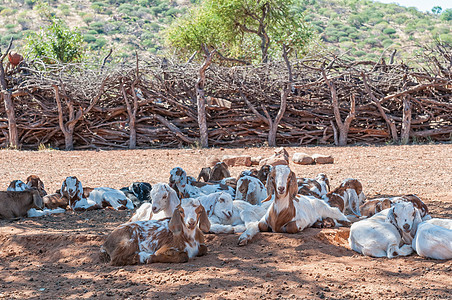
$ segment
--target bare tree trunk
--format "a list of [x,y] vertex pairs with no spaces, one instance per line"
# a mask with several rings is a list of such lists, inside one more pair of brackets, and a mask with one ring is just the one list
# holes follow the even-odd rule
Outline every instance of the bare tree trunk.
[[11,48],[12,44],[12,37],[7,49],[0,59],[0,74],[1,92],[4,103],[8,121],[8,134],[9,146],[15,148],[19,148],[19,140],[17,127],[15,115],[14,105],[12,99],[12,93],[8,89],[6,81],[5,72],[3,65],[4,60]]
[[215,55],[216,49],[209,53],[205,47],[206,57],[204,63],[199,70],[199,74],[198,79],[195,85],[197,100],[198,122],[200,130],[200,139],[201,147],[206,148],[208,147],[208,131],[206,117],[206,110],[205,106],[206,104],[204,88],[205,84],[205,73],[206,69],[210,66],[214,53]]
[[346,118],[344,122],[342,122],[340,114],[339,106],[336,89],[333,82],[330,81],[327,77],[324,69],[322,69],[322,75],[326,84],[329,86],[331,92],[333,109],[335,117],[336,122],[339,132],[338,146],[344,146],[347,144],[347,140],[349,129],[351,123],[355,117],[355,96],[352,94],[351,96],[350,111]]
[[411,120],[412,116],[411,103],[409,96],[405,96],[403,99],[403,111],[402,122],[401,139],[401,143],[406,145],[409,141],[410,132],[411,128]]
[[99,89],[98,93],[91,102],[89,106],[84,111],[81,107],[79,111],[75,112],[72,100],[68,98],[64,90],[64,85],[61,81],[62,88],[65,95],[66,101],[68,108],[68,120],[65,124],[64,120],[63,107],[62,107],[58,85],[54,84],[53,87],[55,91],[55,99],[57,103],[57,106],[59,118],[59,126],[65,138],[65,150],[74,150],[73,141],[73,133],[76,125],[79,120],[93,108],[100,98],[103,92],[104,86],[106,81],[108,78],[107,76],[103,81]]
[[285,61],[288,71],[288,82],[286,86],[281,93],[281,101],[280,108],[274,121],[272,119],[270,115],[264,105],[261,105],[262,110],[264,111],[265,117],[257,111],[257,110],[241,91],[241,95],[245,102],[248,106],[256,115],[260,119],[269,125],[268,144],[271,147],[276,147],[277,145],[276,141],[277,131],[278,126],[284,115],[285,111],[287,107],[287,98],[292,89],[292,85],[293,81],[291,67],[290,63],[287,57],[286,47],[287,46],[283,45],[283,57]]
[[[65,140],[65,150],[73,150],[73,130],[69,129],[64,122],[63,110],[62,107],[59,92],[59,87],[56,85],[54,85],[55,95],[55,99],[56,99],[59,118],[59,124],[60,128],[63,133]],[[73,110],[72,106],[71,106],[69,114],[72,115],[73,117]],[[71,116],[69,117],[71,120]]]

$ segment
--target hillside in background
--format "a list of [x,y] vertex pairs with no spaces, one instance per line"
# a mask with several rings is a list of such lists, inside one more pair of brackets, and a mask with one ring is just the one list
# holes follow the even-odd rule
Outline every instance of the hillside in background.
[[[0,0],[0,42],[3,49],[7,45],[11,37],[15,39],[14,48],[19,52],[28,34],[47,24],[45,14],[54,15],[64,20],[71,28],[78,27],[83,35],[85,41],[92,54],[97,55],[112,48],[115,56],[123,57],[130,56],[136,50],[142,53],[165,53],[163,31],[175,18],[185,13],[195,0],[179,0],[175,1],[165,0],[71,0],[67,1],[55,0],[42,1],[34,0]],[[432,42],[435,37],[452,43],[452,21],[444,14],[423,13],[414,8],[407,8],[392,4],[379,3],[368,0],[300,0],[294,9],[303,11],[308,21],[318,35],[322,45],[331,50],[343,53],[353,59],[374,60],[378,59],[384,50],[398,49],[400,57],[405,58],[413,54],[416,45],[424,45]]]

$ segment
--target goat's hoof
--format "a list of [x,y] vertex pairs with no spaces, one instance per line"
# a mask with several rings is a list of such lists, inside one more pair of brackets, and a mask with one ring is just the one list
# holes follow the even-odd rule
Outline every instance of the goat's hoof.
[[239,237],[238,244],[240,246],[244,246],[248,244],[250,240],[249,238],[245,238],[241,239]]

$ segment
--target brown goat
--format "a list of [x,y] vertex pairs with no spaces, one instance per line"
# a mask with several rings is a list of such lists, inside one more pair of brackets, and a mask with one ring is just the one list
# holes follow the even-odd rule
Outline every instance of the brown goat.
[[0,219],[12,219],[26,216],[29,209],[33,208],[42,209],[43,207],[43,201],[39,193],[39,191],[35,190],[17,191],[0,191]]

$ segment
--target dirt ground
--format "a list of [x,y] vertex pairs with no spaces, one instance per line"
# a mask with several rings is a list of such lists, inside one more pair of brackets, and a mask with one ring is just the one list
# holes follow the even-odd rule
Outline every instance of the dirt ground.
[[[298,234],[267,233],[258,235],[252,243],[243,247],[237,247],[237,235],[207,234],[208,254],[183,264],[160,264],[114,267],[99,262],[98,255],[99,248],[108,233],[129,218],[132,212],[105,210],[77,213],[70,212],[41,218],[25,219],[13,222],[0,221],[0,299],[82,299],[86,298],[109,299],[176,299],[183,298],[246,299],[297,299],[301,298],[340,299],[386,299],[390,298],[441,299],[452,298],[452,261],[431,260],[414,255],[408,257],[392,259],[365,257],[350,250],[347,241],[349,228],[331,229],[319,229],[309,228]],[[363,183],[364,191],[370,199],[380,194],[395,195],[416,193],[427,203],[433,217],[452,218],[452,144],[438,145],[288,148],[290,154],[297,152],[329,154],[334,156],[336,163],[328,165],[291,166],[298,176],[313,177],[320,172],[327,173],[333,188],[346,178],[357,178]],[[66,176],[76,175],[86,187],[107,186],[117,188],[129,185],[132,181],[167,182],[170,170],[177,166],[183,167],[189,175],[196,176],[209,155],[246,154],[265,157],[272,154],[272,148],[246,148],[242,149],[188,149],[84,152],[41,151],[37,152],[0,150],[0,185],[4,191],[11,180],[18,179],[25,180],[31,173],[40,176],[49,192],[57,190]],[[232,167],[231,174],[236,176],[245,167]]]

